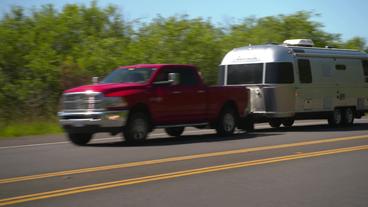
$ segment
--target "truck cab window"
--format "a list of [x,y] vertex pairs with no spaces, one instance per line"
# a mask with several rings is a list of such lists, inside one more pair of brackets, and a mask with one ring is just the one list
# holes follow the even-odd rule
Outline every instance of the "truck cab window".
[[312,83],[312,79],[311,68],[310,61],[306,59],[299,59],[298,62],[299,73],[299,77],[300,83]]
[[277,62],[273,63],[267,63],[266,66],[266,76],[265,83],[279,84],[283,84],[294,83],[293,66],[291,62]]
[[179,69],[162,70],[158,75],[156,78],[155,82],[166,81],[170,80],[169,79],[169,73],[178,73],[180,78],[178,86],[179,85],[190,86],[199,84],[198,83],[198,79],[194,70],[183,68],[177,68]]
[[198,83],[198,79],[194,70],[190,69],[181,69],[179,70],[180,78],[180,85],[190,86],[197,85]]
[[224,85],[225,83],[225,65],[221,65],[219,66],[218,75],[218,84],[220,85]]

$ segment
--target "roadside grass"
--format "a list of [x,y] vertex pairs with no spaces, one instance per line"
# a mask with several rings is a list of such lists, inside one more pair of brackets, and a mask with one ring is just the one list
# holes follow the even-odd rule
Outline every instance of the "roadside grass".
[[0,122],[0,139],[8,138],[12,138],[22,136],[36,135],[49,134],[53,134],[62,133],[62,130],[57,121],[52,120],[50,121],[42,121],[20,122],[16,122],[5,124],[1,124]]

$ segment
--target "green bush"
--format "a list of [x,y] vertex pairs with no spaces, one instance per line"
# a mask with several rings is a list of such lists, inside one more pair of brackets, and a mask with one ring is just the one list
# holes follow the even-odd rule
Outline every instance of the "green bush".
[[25,122],[13,123],[7,125],[0,128],[0,137],[3,138],[10,137],[14,137],[30,135],[51,134],[63,133],[62,132],[62,130],[60,126],[57,122],[37,121],[34,122],[26,123]]

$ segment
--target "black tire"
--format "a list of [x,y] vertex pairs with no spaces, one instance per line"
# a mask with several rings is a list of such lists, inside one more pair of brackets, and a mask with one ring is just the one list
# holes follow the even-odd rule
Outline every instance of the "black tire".
[[237,125],[237,117],[232,107],[227,107],[223,109],[220,115],[216,125],[216,131],[218,135],[226,137],[226,136],[230,136],[234,134],[235,129]]
[[165,132],[170,136],[176,137],[180,137],[181,135],[184,131],[185,127],[171,127],[169,128],[165,128]]
[[289,128],[290,126],[291,128],[294,123],[294,119],[290,118],[291,119],[286,119],[282,121],[282,123],[285,127]]
[[342,110],[340,109],[334,109],[334,110],[330,115],[328,119],[328,123],[329,125],[335,127],[333,126],[338,126],[342,125],[343,119]]
[[239,128],[245,131],[250,132],[254,131],[255,126],[253,118],[248,116],[248,117],[243,118],[239,121],[238,128]]
[[129,118],[127,126],[124,127],[123,132],[124,137],[127,143],[141,143],[145,141],[147,137],[150,127],[149,129],[149,124],[147,116],[145,113],[141,112],[134,112]]
[[269,120],[269,125],[273,128],[279,128],[281,125],[281,121],[279,120],[271,120],[270,122]]
[[71,142],[76,145],[81,146],[85,146],[92,138],[92,134],[84,133],[68,133],[68,137]]
[[342,121],[343,125],[349,126],[353,125],[355,115],[354,112],[353,108],[345,108],[343,112],[343,117]]

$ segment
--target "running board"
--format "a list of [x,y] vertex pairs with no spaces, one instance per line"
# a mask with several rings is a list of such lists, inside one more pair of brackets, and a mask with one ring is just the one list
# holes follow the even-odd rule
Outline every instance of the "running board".
[[154,127],[156,128],[164,128],[179,127],[189,127],[202,126],[206,126],[210,124],[206,122],[202,123],[198,123],[188,124],[183,124],[167,125],[160,125]]

